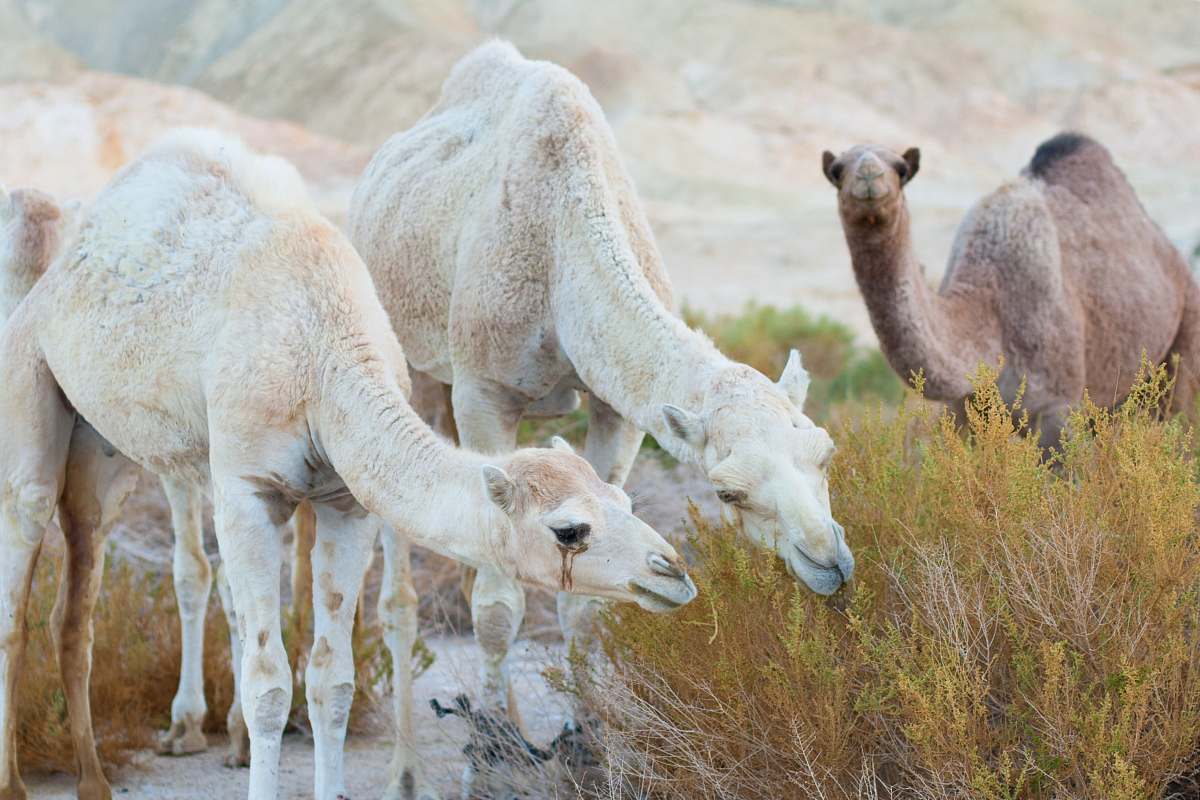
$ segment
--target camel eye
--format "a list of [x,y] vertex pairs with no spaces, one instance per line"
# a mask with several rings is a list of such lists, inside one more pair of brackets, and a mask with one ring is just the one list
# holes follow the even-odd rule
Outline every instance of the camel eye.
[[718,499],[723,503],[730,505],[739,505],[744,503],[748,497],[747,491],[722,489],[717,491]]
[[564,546],[576,546],[582,543],[590,533],[590,525],[583,523],[559,528],[552,528],[558,542]]

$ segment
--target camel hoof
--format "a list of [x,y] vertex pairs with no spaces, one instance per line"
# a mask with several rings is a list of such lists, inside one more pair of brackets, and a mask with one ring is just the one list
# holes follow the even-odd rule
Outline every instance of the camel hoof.
[[20,782],[18,777],[18,784],[5,787],[0,787],[0,800],[28,800],[27,792],[24,785]]
[[112,800],[112,794],[111,789],[108,784],[104,781],[97,782],[93,781],[82,782],[77,785],[77,794],[78,800]]
[[223,760],[223,764],[226,768],[233,769],[248,768],[250,764],[249,752],[230,751]]
[[176,723],[168,730],[160,735],[156,750],[159,755],[168,756],[181,756],[204,752],[207,748],[207,739],[198,725],[190,725],[186,723]]
[[415,778],[413,770],[405,768],[400,779],[393,779],[386,788],[381,800],[442,800],[437,791],[423,781]]

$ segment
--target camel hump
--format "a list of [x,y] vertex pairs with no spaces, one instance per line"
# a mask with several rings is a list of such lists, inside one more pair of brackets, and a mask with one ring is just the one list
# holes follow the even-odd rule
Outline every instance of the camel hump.
[[[505,40],[495,39],[471,51],[456,64],[443,84],[438,103],[428,116],[436,115],[440,111],[461,106],[476,108],[486,118],[494,119],[513,114],[528,115],[529,119],[540,120],[549,112],[551,116],[564,104],[578,108],[586,107],[587,114],[603,116],[587,88],[572,72],[552,62],[530,59],[523,56],[515,46]],[[544,98],[551,98],[550,106],[545,105]]]
[[143,159],[181,159],[185,166],[193,170],[221,177],[236,185],[249,200],[267,213],[302,211],[316,215],[316,208],[299,173],[293,165],[281,158],[252,152],[239,138],[211,129],[182,127],[170,130],[150,146]]
[[1099,175],[1117,172],[1108,149],[1088,136],[1075,132],[1062,132],[1039,145],[1025,172],[1029,176],[1050,184],[1071,184],[1077,179],[1093,179]]

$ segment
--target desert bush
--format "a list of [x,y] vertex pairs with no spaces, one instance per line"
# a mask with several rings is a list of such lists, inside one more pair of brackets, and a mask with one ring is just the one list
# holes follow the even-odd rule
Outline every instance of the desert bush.
[[877,408],[839,422],[833,436],[840,447],[830,474],[834,513],[845,526],[859,563],[855,582],[838,597],[823,600],[796,584],[776,559],[749,546],[732,530],[695,518],[690,540],[700,598],[673,615],[654,616],[627,605],[613,608],[603,633],[609,668],[576,676],[578,689],[606,721],[607,796],[665,798],[1160,798],[1171,778],[1195,768],[1200,734],[1200,613],[1197,607],[1196,509],[1200,499],[1190,430],[1179,420],[1161,420],[1158,410],[1170,382],[1162,369],[1146,371],[1121,409],[1109,412],[1085,402],[1067,426],[1060,452],[1045,460],[1035,440],[1018,435],[1025,423],[1019,406],[1007,409],[995,386],[995,373],[981,370],[963,431],[929,405],[912,399],[896,411]]

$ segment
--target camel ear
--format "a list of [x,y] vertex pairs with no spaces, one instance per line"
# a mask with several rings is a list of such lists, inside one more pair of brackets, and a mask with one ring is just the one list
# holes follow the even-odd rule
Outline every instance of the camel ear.
[[484,465],[481,470],[485,491],[492,502],[508,514],[514,509],[516,489],[515,485],[506,473],[500,468],[490,465]]
[[671,404],[665,404],[662,409],[666,422],[671,433],[696,450],[701,450],[704,446],[706,439],[703,422],[699,416]]
[[573,454],[575,454],[575,451],[571,444],[561,436],[553,436],[550,442],[552,449],[553,449]]
[[809,374],[802,364],[801,356],[798,350],[792,348],[782,374],[777,385],[786,393],[791,401],[798,409],[802,410],[806,399],[811,380]]
[[917,174],[920,164],[920,152],[919,148],[914,147],[906,150],[902,157],[908,168],[907,173],[901,182],[903,185],[909,182]]
[[822,154],[822,164],[823,172],[829,182],[836,188],[840,188],[840,171],[836,176],[832,170],[833,165],[836,160],[836,156],[831,152],[827,150]]

